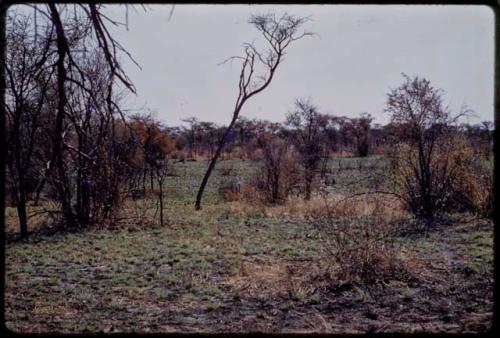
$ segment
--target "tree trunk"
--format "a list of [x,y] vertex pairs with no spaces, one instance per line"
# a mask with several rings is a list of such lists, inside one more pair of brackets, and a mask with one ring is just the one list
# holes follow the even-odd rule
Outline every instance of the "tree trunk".
[[24,181],[22,180],[20,181],[19,192],[19,199],[17,205],[17,209],[20,227],[20,232],[21,238],[27,238],[28,236],[27,214],[26,209],[26,196],[25,192]]
[[[19,128],[20,128],[20,121],[16,121],[16,129],[14,135],[14,143],[15,169],[17,173],[18,182],[15,191],[15,197],[16,205],[20,227],[20,232],[21,238],[27,238],[28,234],[27,227],[26,198],[26,192],[25,171],[22,165],[21,161],[21,150],[22,144],[21,144]],[[12,172],[12,166],[11,169]]]
[[195,210],[201,210],[201,202],[204,191],[209,178],[214,168],[217,161],[221,154],[227,138],[237,119],[241,108],[242,104],[234,111],[233,118],[230,124],[226,129],[219,142],[218,146],[214,155],[210,162],[209,166],[204,176],[198,192],[195,204]]
[[311,195],[312,177],[311,172],[310,174],[307,170],[306,172],[305,181],[305,200],[310,200]]
[[160,210],[160,223],[162,227],[164,224],[163,204],[163,180],[161,181],[159,181],[159,192]]
[[46,178],[48,174],[49,176],[49,170],[47,169],[41,181],[36,190],[34,202],[34,206],[38,206],[41,193],[46,182]]
[[154,173],[152,169],[150,171],[150,188],[152,193],[154,190],[154,183],[153,181],[154,177]]
[[49,3],[48,5],[50,9],[52,20],[56,28],[57,40],[57,46],[58,58],[56,63],[57,67],[57,80],[58,102],[54,133],[53,161],[50,163],[55,165],[57,170],[56,179],[56,185],[59,195],[65,221],[68,227],[73,228],[77,226],[71,206],[69,191],[69,182],[67,182],[62,155],[62,143],[63,121],[65,113],[66,97],[64,88],[66,77],[66,71],[64,63],[67,51],[67,49],[63,26],[55,4]]

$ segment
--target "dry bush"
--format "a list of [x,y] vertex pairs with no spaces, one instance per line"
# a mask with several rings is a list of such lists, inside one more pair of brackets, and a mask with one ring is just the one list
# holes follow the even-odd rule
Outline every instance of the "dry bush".
[[237,158],[242,160],[246,158],[247,154],[245,147],[235,146],[231,152],[231,154],[233,158]]
[[284,204],[267,208],[265,211],[266,216],[271,217],[289,217],[302,220],[313,220],[317,217],[333,217],[337,218],[360,217],[367,217],[375,215],[382,221],[388,223],[394,223],[408,216],[403,204],[400,200],[393,196],[382,194],[364,195],[347,198],[343,195],[339,194],[332,194],[328,196],[317,195],[312,197],[308,202],[296,196],[289,197]]
[[266,204],[266,199],[265,195],[251,183],[243,185],[237,199],[230,202],[232,202],[230,206],[231,213],[240,215],[249,216],[259,216],[266,215],[266,210],[269,208]]
[[235,207],[240,211],[244,210],[243,214],[249,213],[254,213],[256,208],[262,211],[266,203],[266,195],[261,190],[257,188],[255,183],[252,179],[248,184],[244,184],[240,187],[233,183],[226,183],[222,185],[219,189],[219,194],[225,202],[234,202],[236,201],[241,202],[239,207]]
[[[462,211],[466,210],[473,211],[485,216],[492,216],[493,211],[492,176],[492,170],[481,164],[481,159],[476,156],[470,146],[463,139],[456,135],[451,135],[442,138],[435,142],[434,149],[430,155],[426,169],[419,169],[419,157],[416,149],[406,144],[399,144],[394,147],[390,155],[392,160],[389,181],[393,184],[394,192],[405,204],[408,210],[417,216],[433,216],[446,211]],[[421,176],[428,171],[427,176]]]
[[237,290],[245,290],[245,294],[249,297],[262,298],[275,297],[286,292],[286,280],[287,272],[285,267],[281,264],[266,265],[252,264],[241,262],[238,272],[222,283],[228,285]]
[[232,165],[228,164],[219,167],[219,171],[221,176],[229,176],[233,175],[234,171],[234,167]]
[[155,204],[148,198],[135,200],[131,199],[125,200],[118,214],[117,221],[112,224],[108,225],[108,227],[132,230],[138,230],[156,225],[157,223],[154,216],[155,208],[154,209]]
[[186,158],[186,155],[184,151],[180,150],[174,150],[170,155],[170,156],[173,160],[177,160],[180,162],[185,162]]
[[268,299],[274,297],[285,297],[297,300],[304,300],[311,296],[318,288],[317,276],[323,272],[317,273],[317,265],[305,264],[286,264],[282,263],[266,264],[258,264],[241,261],[238,271],[233,275],[223,281],[224,284],[236,290],[245,292],[240,294],[247,299]]
[[450,199],[452,191],[452,184],[458,173],[466,169],[461,161],[462,156],[466,154],[455,142],[453,138],[447,137],[434,141],[433,150],[426,155],[421,154],[418,148],[406,143],[399,143],[394,145],[389,154],[391,161],[389,171],[390,190],[404,202],[408,210],[418,218],[430,220],[444,211],[450,203]]
[[249,184],[245,184],[242,188],[240,194],[240,200],[244,201],[255,206],[260,205],[264,205],[266,200],[266,196],[265,195],[262,191],[258,189],[254,183],[254,182],[250,181]]
[[388,223],[397,223],[403,219],[407,218],[408,214],[403,203],[397,198],[393,196],[385,194],[375,194],[351,197],[347,199],[344,195],[338,194],[331,194],[327,197],[319,195],[312,196],[309,202],[298,196],[290,196],[281,204],[269,205],[266,199],[266,195],[251,183],[243,186],[236,200],[231,206],[232,211],[241,215],[256,215],[279,219],[287,219],[313,221],[318,217],[333,217],[337,218],[360,217],[367,217],[375,215],[383,222]]
[[220,192],[222,199],[226,202],[231,202],[236,201],[240,199],[240,193],[236,191],[234,191],[229,188],[225,188],[220,191]]
[[250,151],[248,155],[248,159],[254,161],[261,160],[263,157],[263,151],[261,148],[257,148],[252,151]]
[[481,216],[493,218],[493,170],[489,167],[487,163],[481,163],[481,158],[474,153],[474,157],[468,156],[464,157],[466,167],[459,171],[452,184],[453,194],[451,199],[454,205],[459,206],[466,210],[472,211]]
[[398,249],[392,233],[383,222],[366,223],[355,220],[351,222],[345,221],[336,223],[329,221],[319,226],[322,240],[325,249],[333,264],[335,280],[340,284],[359,284],[383,282],[392,279],[400,279],[406,275],[405,263],[398,254]]
[[241,188],[241,182],[236,178],[234,178],[227,181],[221,181],[218,189],[218,193],[224,201],[229,202],[236,201],[240,199]]
[[309,207],[309,217],[314,217],[315,214],[321,217],[349,218],[356,217],[366,217],[375,216],[384,223],[394,223],[408,216],[404,205],[397,197],[385,194],[365,194],[351,197],[345,197],[342,195],[335,195],[327,197],[323,196],[317,198],[314,207]]
[[283,203],[298,184],[300,179],[300,172],[298,159],[298,155],[288,143],[278,138],[267,138],[262,149],[263,155],[263,162],[257,175],[253,178],[255,185],[265,196],[268,203],[273,204]]
[[[392,223],[381,217],[384,208],[382,203],[376,202],[364,211],[368,214],[362,217],[359,213],[359,209],[368,207],[366,203],[346,203],[342,200],[336,203],[327,202],[323,204],[323,209],[319,209],[310,213],[310,218],[319,231],[320,242],[323,246],[333,275],[332,280],[335,284],[362,284],[384,282],[393,279],[399,279],[407,277],[408,273],[405,260],[401,255],[395,237],[395,228]],[[351,210],[346,207],[356,205]]]

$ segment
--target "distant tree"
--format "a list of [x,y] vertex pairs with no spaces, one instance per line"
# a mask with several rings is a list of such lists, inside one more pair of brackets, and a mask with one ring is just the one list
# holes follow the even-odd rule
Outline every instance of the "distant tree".
[[337,150],[338,136],[338,132],[337,128],[338,124],[338,117],[329,115],[325,115],[322,121],[323,125],[321,126],[322,130],[322,151],[320,169],[320,177],[326,181],[324,182],[334,182],[334,180],[327,180],[328,165],[330,157],[330,153]]
[[[238,87],[239,91],[232,114],[232,119],[219,141],[215,153],[203,178],[196,198],[195,209],[200,211],[202,197],[209,178],[233,128],[239,116],[241,110],[248,99],[266,89],[271,82],[278,66],[284,59],[286,51],[291,43],[304,37],[312,34],[307,32],[299,33],[299,30],[307,19],[285,14],[278,19],[273,13],[264,15],[252,15],[249,21],[262,35],[269,45],[269,48],[265,51],[259,51],[252,43],[245,43],[244,56],[230,58],[229,60],[237,59],[243,62],[242,68],[240,73]],[[265,68],[265,74],[259,76],[255,73],[257,71],[257,66]]]
[[326,116],[319,113],[317,106],[313,105],[309,100],[297,99],[295,102],[295,110],[288,113],[286,120],[286,125],[290,127],[292,131],[292,141],[300,155],[300,161],[304,171],[304,181],[305,199],[310,200],[312,188],[312,183],[322,155],[322,131],[325,124]]
[[197,128],[199,137],[198,137],[200,145],[203,147],[204,152],[209,154],[210,158],[212,157],[215,151],[216,144],[219,137],[219,131],[216,123],[203,121],[199,123]]
[[370,125],[373,119],[370,114],[366,113],[362,113],[360,118],[352,118],[346,119],[345,126],[346,130],[353,140],[355,144],[356,149],[358,157],[366,157],[369,151],[370,141],[369,137],[370,135]]
[[158,121],[150,114],[142,115],[138,114],[130,117],[130,127],[140,146],[142,151],[142,161],[141,165],[142,169],[142,188],[145,193],[147,175],[149,172],[150,190],[153,191],[154,187],[154,178],[157,171],[157,164],[165,159],[166,156],[171,154],[175,146],[173,141],[159,121]]
[[196,145],[198,137],[199,131],[199,124],[200,124],[199,120],[195,117],[189,117],[191,118],[183,119],[182,121],[188,124],[188,128],[185,128],[189,149],[188,157],[191,158],[196,158]]

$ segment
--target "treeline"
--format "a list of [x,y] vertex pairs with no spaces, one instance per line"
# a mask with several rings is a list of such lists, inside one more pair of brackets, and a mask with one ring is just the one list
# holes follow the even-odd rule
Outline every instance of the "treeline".
[[[357,118],[351,118],[318,113],[318,125],[321,141],[327,147],[328,155],[333,156],[348,156],[363,157],[383,154],[389,140],[392,136],[394,127],[390,123],[386,125],[374,124],[371,114],[363,113]],[[262,158],[262,140],[271,136],[285,140],[294,136],[294,132],[287,122],[273,122],[263,119],[249,119],[243,116],[237,121],[224,149],[223,157],[228,159],[232,158],[247,159],[257,159]],[[218,140],[227,126],[210,122],[202,121],[195,117],[183,119],[184,126],[165,126],[165,131],[175,143],[175,149],[171,156],[182,161],[205,160],[212,157]],[[488,121],[474,124],[461,124],[457,129],[469,140],[477,153],[482,153],[487,160],[492,153],[491,149],[493,138],[493,123]],[[155,119],[151,115],[145,115]]]

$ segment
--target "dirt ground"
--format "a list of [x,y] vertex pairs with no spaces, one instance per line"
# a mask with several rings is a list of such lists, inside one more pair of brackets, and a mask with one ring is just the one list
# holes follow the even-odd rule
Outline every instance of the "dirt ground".
[[[373,214],[383,215],[387,220],[400,219],[394,239],[397,244],[396,254],[403,258],[405,275],[369,283],[351,283],[335,279],[329,269],[332,265],[317,229],[304,216],[322,211],[323,207],[314,197],[309,205],[298,198],[282,206],[264,207],[247,201],[223,202],[217,194],[218,186],[231,178],[217,169],[208,186],[204,209],[195,213],[192,208],[194,189],[188,182],[200,180],[204,172],[205,162],[175,163],[174,171],[166,182],[166,207],[167,223],[164,227],[141,221],[154,218],[155,202],[148,198],[124,205],[122,212],[135,220],[115,229],[91,229],[75,233],[53,232],[55,225],[52,219],[30,218],[30,231],[48,229],[45,235],[33,233],[28,241],[8,241],[6,245],[5,314],[7,328],[15,332],[205,332],[340,333],[363,332],[441,332],[454,333],[487,331],[492,325],[493,291],[493,222],[465,213],[450,215],[426,232],[415,231],[414,221],[391,201],[382,205],[379,196],[371,202],[365,197],[347,202],[337,217],[349,217],[351,224],[371,224]],[[337,181],[332,190],[340,196],[356,193],[372,186],[371,174],[378,163],[376,156],[364,159],[348,158],[330,161]],[[230,160],[222,164],[234,167],[233,174],[247,180],[255,173],[255,163]],[[6,208],[7,238],[13,238],[17,228],[15,208]],[[53,202],[46,202],[41,208],[54,209]],[[149,206],[149,215],[140,211]]]
[[214,211],[209,218],[191,219],[161,228],[157,227],[137,230],[100,230],[33,238],[29,241],[8,243],[6,249],[6,313],[7,327],[14,332],[265,332],[281,333],[422,332],[485,332],[491,327],[493,299],[493,226],[491,222],[466,215],[457,215],[451,223],[437,226],[425,234],[409,233],[400,235],[401,250],[412,258],[408,278],[367,285],[337,284],[326,281],[321,266],[323,254],[312,229],[305,223],[266,218],[239,218],[227,212]]

